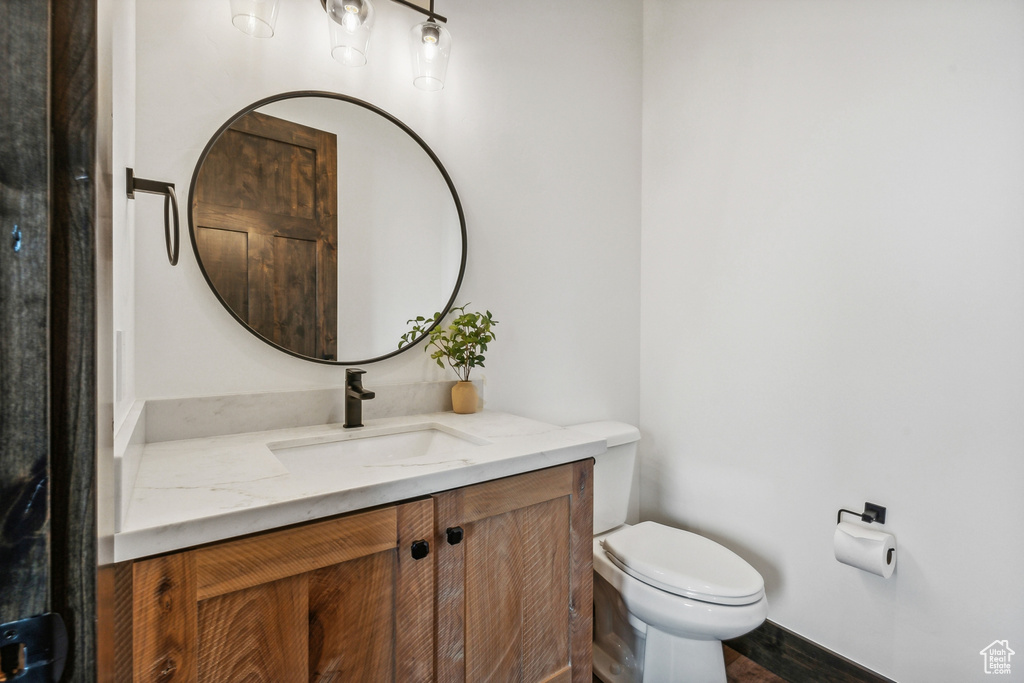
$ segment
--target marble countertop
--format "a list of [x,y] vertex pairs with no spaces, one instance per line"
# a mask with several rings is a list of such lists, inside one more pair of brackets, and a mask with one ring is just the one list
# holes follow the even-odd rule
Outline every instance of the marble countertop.
[[[412,498],[591,457],[606,450],[604,440],[556,426],[500,412],[486,411],[471,415],[457,415],[449,412],[366,420],[364,427],[346,431],[339,423],[144,444],[120,530],[114,537],[114,561],[134,559]],[[449,435],[418,454],[389,453],[382,457],[379,450],[370,457],[349,454],[340,459],[321,448],[295,448],[426,429]]]

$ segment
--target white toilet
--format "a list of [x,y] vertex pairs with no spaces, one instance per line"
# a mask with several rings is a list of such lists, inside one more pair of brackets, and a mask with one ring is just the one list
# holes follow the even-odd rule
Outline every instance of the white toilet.
[[721,641],[748,633],[764,621],[768,612],[763,579],[757,571],[735,553],[700,535],[651,522],[625,526],[639,432],[633,425],[613,422],[594,422],[571,427],[607,440],[608,451],[596,457],[594,484],[594,673],[606,683],[727,683]]

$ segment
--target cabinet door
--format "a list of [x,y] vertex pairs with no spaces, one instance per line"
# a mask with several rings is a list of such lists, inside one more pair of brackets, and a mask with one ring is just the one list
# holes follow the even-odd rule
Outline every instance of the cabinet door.
[[[435,496],[435,530],[437,573],[437,679],[441,681],[500,681],[592,683],[592,460],[588,460],[467,487]],[[448,542],[447,529],[462,528],[462,541],[452,544]]]
[[415,561],[410,552],[412,541],[432,538],[432,501],[423,500],[125,564],[119,567],[119,635],[118,680],[211,683],[242,681],[277,683],[364,681],[427,681],[433,679],[433,556]]

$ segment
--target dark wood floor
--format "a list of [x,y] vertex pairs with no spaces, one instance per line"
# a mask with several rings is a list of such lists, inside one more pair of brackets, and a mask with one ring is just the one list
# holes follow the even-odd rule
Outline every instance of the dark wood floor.
[[[723,646],[726,666],[727,679],[728,683],[788,683],[784,679],[777,676],[726,646]],[[600,679],[594,676],[593,683],[601,683]]]
[[787,683],[784,679],[770,672],[727,646],[723,646],[725,656],[727,679],[728,683]]

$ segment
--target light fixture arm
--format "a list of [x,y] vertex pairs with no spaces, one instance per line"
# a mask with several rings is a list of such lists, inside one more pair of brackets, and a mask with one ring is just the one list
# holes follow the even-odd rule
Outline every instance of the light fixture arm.
[[430,0],[430,5],[429,10],[423,8],[407,0],[390,0],[393,2],[407,7],[427,16],[429,20],[436,21],[443,23],[447,23],[447,18],[434,12],[434,4],[433,0]]
[[[434,1],[430,0],[430,6],[428,10],[407,0],[390,0],[395,3],[402,5],[427,16],[429,20],[443,23],[447,23],[447,18],[434,12]],[[325,12],[327,9],[327,0],[320,0]]]

